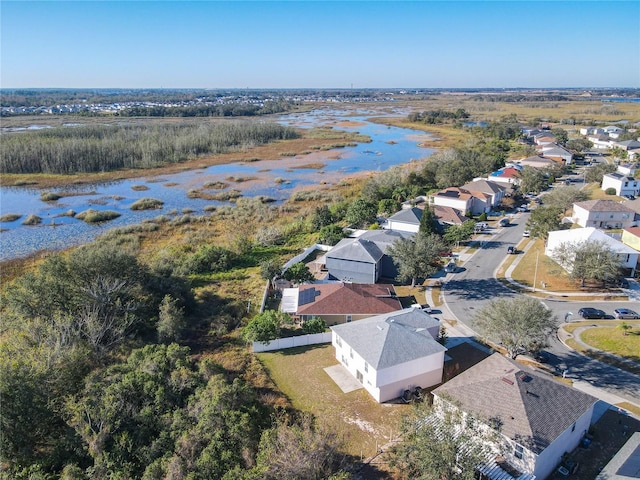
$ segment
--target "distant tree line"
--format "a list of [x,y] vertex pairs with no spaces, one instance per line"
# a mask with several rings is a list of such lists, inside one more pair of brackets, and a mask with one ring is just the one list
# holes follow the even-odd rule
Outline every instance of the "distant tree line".
[[440,124],[455,120],[465,119],[469,117],[469,115],[464,109],[460,108],[453,112],[441,109],[418,112],[414,112],[408,115],[408,120],[412,122],[421,122],[427,124]]
[[562,101],[568,101],[577,99],[575,98],[570,98],[564,95],[550,93],[548,94],[531,95],[515,94],[506,94],[502,95],[498,94],[486,95],[476,95],[470,98],[475,101],[486,102],[505,102],[509,103],[532,102],[532,101],[539,102]]
[[140,125],[112,126],[93,125],[74,128],[62,127],[2,135],[2,148],[0,152],[0,173],[44,173],[63,174],[108,171],[126,168],[150,168],[165,164],[178,163],[203,154],[218,154],[255,146],[278,140],[297,138],[298,134],[294,129],[273,123],[257,122],[227,122],[219,124],[203,125],[164,125],[144,126]]
[[253,116],[286,112],[291,108],[291,103],[279,100],[277,101],[266,102],[262,105],[237,103],[233,103],[218,105],[195,105],[168,107],[162,106],[137,106],[125,109],[117,113],[118,116],[131,117],[206,117]]

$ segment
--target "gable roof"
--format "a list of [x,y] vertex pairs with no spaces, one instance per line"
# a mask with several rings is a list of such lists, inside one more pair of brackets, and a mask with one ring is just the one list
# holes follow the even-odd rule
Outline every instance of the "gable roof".
[[611,179],[617,180],[621,182],[623,181],[627,181],[631,182],[636,180],[635,178],[619,172],[612,172],[614,173],[609,173],[604,175],[604,177],[607,177]]
[[520,172],[517,168],[511,167],[506,167],[490,174],[490,178],[491,177],[514,178],[519,176]]
[[463,200],[467,200],[472,197],[470,192],[461,188],[455,187],[450,187],[439,191],[429,196],[436,197],[440,197],[455,198]]
[[396,311],[401,308],[401,304],[396,295],[393,284],[368,284],[332,283],[330,284],[317,284],[301,286],[297,289],[297,308],[293,311],[300,315],[362,314],[376,315]]
[[373,368],[377,370],[387,368],[446,351],[446,348],[434,340],[428,329],[439,326],[439,322],[419,308],[408,308],[403,310],[331,327],[335,334],[351,347]]
[[623,229],[623,231],[627,231],[628,232],[632,235],[638,237],[640,237],[640,226],[635,226],[637,227],[631,227]]
[[457,404],[463,411],[470,412],[490,425],[498,423],[500,433],[539,454],[596,403],[596,398],[526,368],[510,360],[498,353],[492,355],[436,389],[433,394]]
[[415,225],[419,225],[423,214],[423,210],[417,207],[406,209],[401,210],[388,218],[388,221],[399,222]]
[[599,200],[591,200],[580,202],[574,203],[574,207],[577,206],[591,212],[624,212],[633,213],[633,210],[630,209],[622,204],[622,203],[611,200],[597,199]]

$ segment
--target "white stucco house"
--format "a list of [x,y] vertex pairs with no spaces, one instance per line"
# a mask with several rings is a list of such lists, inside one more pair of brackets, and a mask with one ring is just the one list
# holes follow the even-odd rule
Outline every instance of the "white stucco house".
[[637,225],[635,219],[636,215],[635,211],[616,201],[600,199],[574,203],[573,210],[572,221],[583,227],[608,228],[626,228]]
[[440,325],[439,322],[419,308],[409,308],[394,312],[332,327],[332,343],[335,348],[336,359],[358,380],[377,402],[381,403],[400,397],[406,389],[412,389],[416,387],[426,388],[441,383],[446,348],[436,341]]
[[493,454],[488,457],[486,463],[477,468],[490,480],[515,479],[546,479],[560,463],[565,452],[570,452],[578,446],[590,427],[596,398],[523,366],[496,353],[490,356],[433,391],[435,408],[458,409],[465,414],[470,415],[497,434],[493,444]]
[[[637,265],[640,252],[609,236],[600,230],[592,227],[587,228],[564,230],[549,232],[547,243],[545,249],[545,254],[553,259],[555,251],[561,244],[566,243],[581,244],[587,242],[601,242],[606,245],[609,249],[617,254],[620,260],[622,268],[626,269],[630,272],[630,276],[634,276]],[[568,266],[561,265],[565,270]]]
[[610,188],[614,188],[617,196],[631,195],[635,196],[640,194],[640,180],[628,175],[618,172],[608,174],[604,174],[601,189],[605,191]]

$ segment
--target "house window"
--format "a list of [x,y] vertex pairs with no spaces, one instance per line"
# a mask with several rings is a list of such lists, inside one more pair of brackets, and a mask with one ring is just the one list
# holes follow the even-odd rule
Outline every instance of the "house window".
[[342,342],[340,337],[336,337],[336,344],[341,347],[342,347]]
[[353,353],[353,351],[351,347],[350,349],[350,358],[354,359],[352,358],[354,358]]
[[519,459],[522,459],[523,457],[523,446],[516,444],[514,448],[514,456]]
[[348,323],[352,321],[352,315],[346,315],[346,322]]
[[365,374],[366,373],[368,373],[368,363],[365,362],[364,367]]

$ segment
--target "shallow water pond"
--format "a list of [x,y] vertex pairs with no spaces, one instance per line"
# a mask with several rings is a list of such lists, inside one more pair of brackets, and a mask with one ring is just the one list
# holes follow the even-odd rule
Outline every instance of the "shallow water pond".
[[[344,148],[273,160],[220,165],[159,177],[144,177],[105,184],[60,188],[52,192],[74,194],[49,202],[41,201],[41,190],[27,187],[0,187],[0,214],[20,214],[21,218],[12,222],[0,222],[0,261],[22,256],[44,249],[60,249],[90,241],[110,228],[134,224],[173,211],[192,210],[194,214],[205,214],[205,206],[228,204],[220,201],[188,197],[187,192],[192,189],[214,194],[221,191],[240,190],[245,197],[262,195],[272,198],[277,202],[285,201],[294,189],[321,183],[334,184],[348,176],[369,171],[383,171],[392,166],[429,156],[434,151],[417,146],[429,136],[412,130],[386,126],[369,122],[367,118],[373,115],[380,116],[375,110],[360,110],[349,112],[338,110],[315,110],[308,113],[282,116],[280,122],[297,127],[331,126],[340,130],[355,131],[371,137],[372,142]],[[96,225],[63,215],[71,209],[77,213],[90,208],[97,210],[111,210],[119,212],[121,216],[111,221]],[[134,211],[129,207],[136,201],[148,197],[164,201],[162,209]],[[42,218],[42,224],[29,226],[22,225],[22,221],[32,213]],[[224,189],[205,188],[205,184],[213,184],[217,182],[226,184]]]

